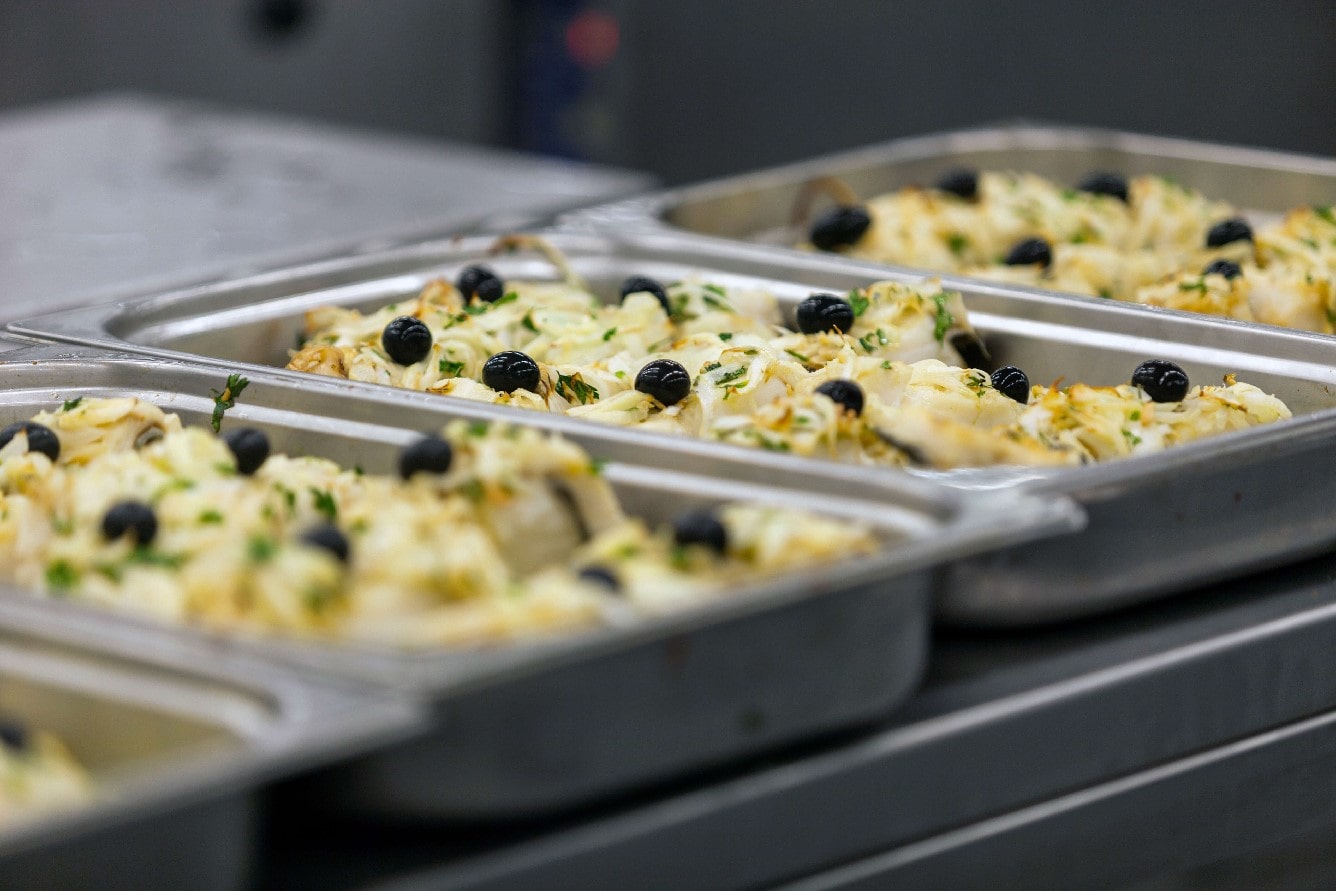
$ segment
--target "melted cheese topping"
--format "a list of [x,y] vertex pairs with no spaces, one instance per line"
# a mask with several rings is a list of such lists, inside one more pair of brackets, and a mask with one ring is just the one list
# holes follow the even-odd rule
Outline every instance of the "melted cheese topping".
[[85,803],[92,798],[92,787],[88,776],[61,741],[50,733],[38,730],[26,732],[26,739],[20,748],[0,743],[0,826]]
[[[496,304],[465,304],[453,285],[440,281],[429,284],[416,301],[363,314],[355,310],[323,307],[308,314],[308,345],[295,354],[289,368],[420,389],[470,399],[558,412],[603,422],[851,462],[943,468],[1005,464],[1071,464],[1144,453],[1203,436],[1290,416],[1283,403],[1244,384],[1195,388],[1182,404],[1155,406],[1136,388],[1036,388],[1027,407],[994,390],[988,373],[961,367],[951,337],[972,332],[961,296],[928,282],[915,286],[883,281],[849,295],[856,317],[851,333],[799,334],[780,328],[777,301],[769,293],[690,282],[668,288],[670,313],[649,293],[630,294],[621,306],[605,306],[583,288],[548,283],[510,282],[508,296]],[[485,359],[504,349],[520,349],[538,361],[542,376],[536,391],[497,392],[479,380]],[[379,341],[387,322],[409,312],[429,324],[434,340],[429,356],[404,367],[390,359]],[[692,376],[691,393],[668,407],[632,386],[640,368],[660,357],[678,360]],[[865,393],[865,410],[856,417],[817,391],[834,380],[854,380]],[[1089,407],[1095,395],[1132,416],[1126,436]],[[1208,417],[1194,406],[1215,399],[1245,408],[1225,423]],[[1187,418],[1173,435],[1149,427],[1153,418]],[[1143,239],[1151,236],[1124,226],[1120,239]]]
[[[968,200],[937,190],[912,187],[870,199],[866,205],[873,222],[860,241],[841,252],[859,258],[960,273],[1005,282],[1331,333],[1336,315],[1336,217],[1331,208],[1302,208],[1292,211],[1282,222],[1258,228],[1253,242],[1237,241],[1214,249],[1205,245],[1211,225],[1239,215],[1236,209],[1158,176],[1131,177],[1128,200],[1066,188],[1035,174],[985,172],[979,175],[977,199]],[[1051,245],[1052,264],[1005,265],[1004,259],[1013,246],[1027,238],[1042,238]],[[1218,258],[1240,263],[1244,275],[1230,284],[1220,276],[1203,276],[1203,270]]]
[[[410,480],[360,473],[319,458],[273,455],[251,476],[238,475],[235,459],[224,441],[140,400],[84,399],[66,410],[43,412],[31,419],[55,431],[62,444],[58,462],[27,449],[27,434],[19,433],[0,452],[0,577],[34,590],[202,625],[415,645],[491,642],[673,609],[727,595],[729,590],[765,575],[872,552],[876,539],[860,526],[790,510],[739,504],[719,510],[730,544],[724,555],[674,544],[671,532],[624,516],[613,492],[584,451],[564,440],[523,428],[454,423],[444,433],[454,452],[445,475],[415,474]],[[101,524],[109,507],[128,498],[151,504],[159,527],[150,545],[140,547],[127,536],[108,541]],[[323,523],[334,523],[349,541],[349,562],[304,540],[303,533]],[[579,572],[595,564],[612,570],[622,582],[620,594]]]

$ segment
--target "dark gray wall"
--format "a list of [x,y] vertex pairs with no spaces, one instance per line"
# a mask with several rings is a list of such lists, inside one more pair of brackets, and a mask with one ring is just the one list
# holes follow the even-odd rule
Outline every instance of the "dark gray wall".
[[[591,0],[583,5],[610,10],[622,21],[621,49],[610,67],[582,76],[584,96],[559,116],[578,154],[591,159],[651,170],[671,182],[732,172],[905,134],[1022,116],[1336,154],[1336,3],[1331,0],[1240,0],[1102,3],[1059,0],[905,2],[901,0]],[[254,26],[254,0],[0,0],[0,107],[98,89],[141,89],[407,132],[494,144],[515,142],[525,129],[516,123],[516,79],[542,76],[542,69],[519,65],[518,22],[581,3],[571,0],[305,0],[311,16],[285,37]]]

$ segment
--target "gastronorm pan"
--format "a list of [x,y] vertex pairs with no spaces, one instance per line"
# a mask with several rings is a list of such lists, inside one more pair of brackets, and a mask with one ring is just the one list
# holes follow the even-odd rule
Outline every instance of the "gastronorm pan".
[[865,199],[910,185],[930,183],[947,170],[958,167],[1032,172],[1059,182],[1074,182],[1093,170],[1115,170],[1127,175],[1154,174],[1170,177],[1213,198],[1233,204],[1257,222],[1276,218],[1294,206],[1336,203],[1336,159],[1091,128],[1028,124],[1024,122],[905,138],[745,174],[644,195],[576,212],[569,218],[622,227],[639,225],[728,239],[757,240],[793,246],[807,235],[792,226],[791,215],[804,184],[818,177],[838,177]]
[[[1074,525],[1073,506],[1024,496],[974,504],[957,492],[902,476],[875,501],[819,495],[798,466],[794,490],[737,481],[726,458],[687,474],[667,466],[683,457],[660,460],[656,436],[606,441],[585,437],[626,509],[653,522],[668,520],[681,509],[729,499],[788,505],[865,522],[885,543],[880,553],[745,587],[709,606],[671,617],[526,643],[468,649],[404,649],[211,633],[159,626],[172,637],[193,639],[201,654],[242,650],[299,670],[413,694],[438,707],[436,731],[367,761],[350,787],[369,803],[395,812],[474,817],[547,808],[840,727],[882,717],[913,690],[925,663],[933,570],[946,561]],[[440,398],[425,409],[358,399],[349,384],[256,376],[224,423],[257,425],[268,432],[276,451],[317,455],[376,472],[393,468],[399,446],[455,417],[530,420],[536,415]],[[205,424],[214,405],[208,390],[223,383],[218,368],[139,357],[117,358],[91,352],[61,358],[56,347],[10,354],[0,365],[0,424],[78,396],[134,395],[160,405],[192,424]],[[754,469],[747,451],[736,464]],[[150,624],[123,618],[143,630]]]
[[247,886],[257,841],[257,793],[267,779],[308,770],[392,741],[415,729],[422,717],[410,705],[298,680],[255,663],[226,660],[205,663],[186,650],[171,655],[160,647],[147,658],[142,644],[97,621],[84,629],[92,647],[78,645],[57,604],[6,599],[0,602],[0,714],[59,737],[90,776],[92,791],[90,802],[0,826],[0,886],[14,888],[237,888]]
[[[1228,435],[1125,461],[1050,471],[984,471],[935,474],[935,481],[971,490],[1075,498],[1091,516],[1084,533],[953,562],[937,592],[938,613],[949,621],[996,625],[1047,622],[1124,606],[1242,571],[1309,555],[1336,541],[1336,516],[1330,511],[1336,480],[1321,471],[1336,434],[1336,342],[1325,336],[1098,300],[1084,301],[963,278],[942,277],[944,285],[962,291],[974,325],[990,347],[993,365],[1018,364],[1035,381],[1081,381],[1098,385],[1125,384],[1137,363],[1152,357],[1180,363],[1195,382],[1217,382],[1228,372],[1284,399],[1298,417],[1284,424]],[[349,259],[23,322],[13,327],[19,332],[262,373],[283,364],[306,309],[331,302],[367,308],[406,297],[435,275],[451,276],[484,253],[488,241],[476,238],[422,245],[369,258]],[[747,284],[773,289],[788,311],[812,289],[840,292],[886,277],[911,282],[919,276],[838,257],[656,234],[553,233],[550,238],[594,289],[611,299],[624,276],[643,273],[666,281],[697,274],[725,285]],[[674,438],[656,460],[711,467],[721,475],[820,487],[829,492],[877,497],[900,486],[904,472],[805,460],[710,442]],[[373,401],[385,412],[486,410],[448,397],[272,370],[273,375],[325,392],[330,386],[365,395],[341,405],[344,416]],[[585,441],[633,443],[636,433],[525,411],[521,414]],[[547,261],[518,254],[491,258],[501,276],[513,278],[553,278]],[[485,407],[513,418],[521,410]]]

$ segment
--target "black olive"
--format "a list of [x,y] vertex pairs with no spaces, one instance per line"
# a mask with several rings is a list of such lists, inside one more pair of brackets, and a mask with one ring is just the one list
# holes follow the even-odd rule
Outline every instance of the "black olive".
[[811,243],[819,250],[831,251],[856,244],[871,226],[871,218],[864,207],[853,205],[841,205],[826,211],[813,222],[810,232]]
[[1006,396],[1023,405],[1028,403],[1030,395],[1030,386],[1028,378],[1024,372],[1015,366],[1004,366],[993,372],[991,376],[991,382],[994,389]]
[[257,428],[234,428],[223,434],[222,438],[235,457],[238,473],[248,476],[253,474],[264,464],[270,453],[270,444],[265,433]]
[[1186,396],[1189,389],[1189,379],[1183,369],[1174,363],[1164,360],[1147,360],[1136,367],[1131,380],[1132,384],[1141,388],[1157,403],[1179,402]]
[[978,195],[978,171],[968,168],[957,168],[944,173],[935,183],[935,188],[941,191],[950,193],[966,200],[975,200]]
[[302,534],[300,540],[310,546],[323,549],[334,555],[340,562],[347,563],[350,553],[350,544],[345,535],[334,525],[326,523],[311,528]]
[[153,509],[145,503],[133,500],[125,500],[112,505],[105,514],[102,521],[102,531],[105,538],[113,541],[129,534],[137,546],[145,546],[151,543],[156,536],[158,525]]
[[644,276],[630,276],[622,284],[620,290],[620,297],[623,302],[632,293],[646,292],[652,294],[661,305],[666,315],[671,315],[669,299],[665,289],[657,280]]
[[389,322],[382,333],[382,346],[391,359],[398,364],[406,366],[414,364],[425,358],[430,351],[433,340],[431,332],[426,324],[413,316],[401,316]]
[[604,566],[598,565],[591,565],[581,569],[577,575],[581,579],[602,586],[613,592],[619,592],[623,588],[620,580],[612,570]]
[[407,481],[416,473],[445,474],[452,464],[453,451],[450,443],[437,436],[428,434],[403,449],[400,454],[398,467],[401,478]]
[[29,744],[29,736],[27,728],[21,723],[14,719],[5,718],[0,720],[0,743],[11,751],[20,752],[26,750]]
[[688,512],[679,516],[674,522],[674,538],[676,543],[683,546],[697,544],[708,546],[722,555],[727,550],[727,533],[725,527],[713,510],[701,509]]
[[831,331],[846,333],[851,330],[854,323],[854,314],[851,306],[848,302],[834,294],[815,293],[809,296],[798,305],[796,312],[797,326],[802,333],[809,334]]
[[1202,275],[1220,274],[1227,279],[1233,279],[1242,275],[1242,270],[1238,263],[1227,259],[1222,258],[1212,262],[1203,269]]
[[961,357],[966,367],[977,369],[986,369],[990,363],[989,355],[984,344],[977,334],[969,331],[961,331],[950,337],[949,342]]
[[634,386],[637,391],[647,394],[666,406],[674,405],[686,397],[691,391],[691,377],[683,365],[671,359],[658,359],[645,364],[637,375]]
[[1086,175],[1077,186],[1078,190],[1089,193],[1115,197],[1127,204],[1129,200],[1129,187],[1127,179],[1122,175],[1114,172],[1102,171],[1096,171]]
[[1029,238],[1016,243],[1005,258],[1004,263],[1009,266],[1016,266],[1037,264],[1046,268],[1052,264],[1052,249],[1048,242],[1041,238]]
[[533,358],[521,351],[505,351],[492,355],[484,364],[482,370],[482,382],[495,390],[508,393],[521,389],[537,392],[541,377],[539,366]]
[[488,303],[494,303],[498,301],[504,296],[505,288],[501,279],[493,277],[481,280],[474,291],[474,295],[478,300]]
[[815,392],[826,396],[838,405],[856,416],[861,415],[865,404],[865,398],[862,388],[855,382],[848,380],[832,380],[824,383],[817,387]]
[[43,425],[27,421],[10,424],[0,431],[0,449],[5,446],[20,432],[26,432],[29,452],[41,452],[54,462],[58,459],[60,452],[60,440],[53,431]]
[[[470,265],[461,271],[456,280],[456,287],[466,302],[471,298],[476,295],[488,302],[493,302],[501,296],[504,290],[504,286],[501,280],[491,268],[483,265]],[[486,293],[495,293],[495,296],[488,298],[479,289],[486,284]],[[485,283],[495,282],[495,285]]]
[[1253,241],[1253,231],[1248,221],[1240,217],[1236,217],[1219,222],[1212,226],[1208,231],[1206,239],[1206,247],[1211,248],[1220,247],[1233,242],[1242,240]]

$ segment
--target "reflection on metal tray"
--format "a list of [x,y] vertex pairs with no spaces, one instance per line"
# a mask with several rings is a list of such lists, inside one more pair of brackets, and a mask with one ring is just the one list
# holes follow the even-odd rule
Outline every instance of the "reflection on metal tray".
[[[1076,301],[1045,293],[944,276],[945,285],[959,289],[997,365],[1018,364],[1036,381],[1078,380],[1097,385],[1122,384],[1144,358],[1166,358],[1182,365],[1195,382],[1215,382],[1228,372],[1284,399],[1299,417],[1286,423],[1197,442],[1164,453],[1045,474],[938,474],[934,481],[972,491],[1073,497],[1086,508],[1091,520],[1083,535],[1011,548],[952,564],[938,592],[939,613],[948,620],[979,624],[1018,624],[1053,621],[1123,606],[1251,568],[1297,559],[1336,542],[1336,517],[1328,510],[1336,485],[1325,473],[1295,471],[1323,466],[1336,434],[1336,343],[1328,337],[1101,301]],[[898,471],[846,466],[688,439],[670,439],[421,393],[279,371],[306,309],[330,303],[369,308],[411,295],[433,276],[450,276],[485,253],[489,239],[472,238],[353,258],[109,306],[53,315],[14,326],[21,333],[269,374],[313,391],[350,394],[330,411],[353,420],[375,419],[393,406],[397,424],[459,412],[511,418],[566,431],[585,445],[617,443],[622,455],[634,456],[637,443],[660,443],[659,460],[686,471],[697,465],[733,478],[812,486],[825,493],[874,497],[899,491],[906,475]],[[623,277],[635,273],[670,280],[696,274],[726,285],[747,284],[774,290],[788,312],[813,289],[840,292],[880,279],[916,280],[918,276],[841,258],[659,233],[621,236],[554,232],[550,238],[595,290],[612,300]],[[553,278],[546,260],[510,254],[489,260],[507,278]]]
[[928,183],[954,167],[1032,172],[1060,182],[1075,182],[1093,170],[1115,170],[1129,175],[1160,174],[1199,190],[1211,198],[1227,201],[1258,219],[1274,217],[1293,207],[1336,203],[1336,159],[1099,129],[1021,123],[910,137],[701,184],[658,192],[578,212],[571,219],[624,226],[639,224],[731,239],[762,240],[791,246],[806,234],[792,229],[790,218],[803,184],[817,177],[836,177],[846,182],[859,197],[868,198],[910,185]]
[[[867,523],[885,542],[879,554],[749,585],[714,603],[676,616],[545,640],[469,650],[417,650],[248,638],[174,628],[169,635],[196,639],[201,652],[241,648],[290,665],[419,694],[439,706],[437,732],[368,761],[348,785],[364,803],[394,812],[476,816],[553,807],[840,727],[881,718],[913,690],[925,664],[931,573],[942,562],[1073,525],[1071,505],[1025,497],[970,505],[958,493],[903,477],[877,501],[816,495],[797,470],[797,489],[778,489],[737,480],[727,460],[697,466],[695,475],[666,468],[681,456],[660,457],[655,438],[633,437],[621,444],[589,439],[594,457],[614,459],[604,470],[627,509],[657,523],[688,506],[737,499],[792,506]],[[392,468],[399,445],[453,417],[495,417],[493,407],[436,399],[431,412],[407,409],[393,417],[399,429],[376,425],[366,415],[384,415],[384,405],[355,403],[348,385],[319,386],[256,377],[227,421],[265,428],[278,452],[319,455],[375,472]],[[191,424],[205,424],[213,405],[208,389],[220,382],[218,370],[140,358],[56,358],[53,350],[23,352],[1,366],[0,424],[75,396],[133,395],[158,403]],[[364,415],[349,423],[349,408],[360,404]],[[530,413],[500,413],[523,422]],[[148,623],[121,620],[144,631]]]
[[55,604],[7,599],[0,602],[0,713],[60,737],[91,778],[92,797],[89,803],[0,826],[0,886],[30,888],[239,888],[246,884],[254,854],[255,795],[266,777],[309,769],[401,736],[421,721],[408,704],[298,681],[291,676],[228,659],[203,664],[191,653],[157,653],[147,662],[140,647],[118,656],[97,633],[90,648],[73,643],[77,630],[66,629]]

